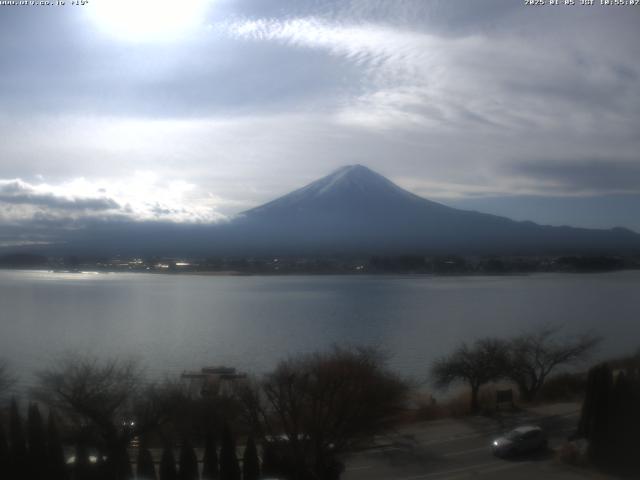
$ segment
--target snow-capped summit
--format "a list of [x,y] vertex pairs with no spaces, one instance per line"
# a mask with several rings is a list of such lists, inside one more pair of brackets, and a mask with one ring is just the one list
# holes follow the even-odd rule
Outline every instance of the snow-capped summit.
[[364,166],[357,164],[339,168],[329,175],[318,180],[298,191],[319,196],[326,194],[330,194],[340,189],[345,189],[356,190],[362,192],[372,191],[378,193],[382,189],[389,188],[399,190],[399,188],[387,179]]
[[419,203],[423,205],[427,204],[446,208],[442,206],[419,197],[401,188],[383,176],[364,166],[356,164],[342,167],[328,175],[269,203],[245,212],[244,216],[277,216],[281,214],[288,217],[292,214],[309,214],[322,215],[326,214],[343,215],[347,213],[360,217],[365,216],[376,216],[380,211],[384,211],[395,205],[405,208],[407,203],[412,204]]

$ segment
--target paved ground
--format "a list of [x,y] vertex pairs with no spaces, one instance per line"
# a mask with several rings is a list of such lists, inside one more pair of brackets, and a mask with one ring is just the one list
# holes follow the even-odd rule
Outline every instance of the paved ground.
[[[408,480],[487,479],[532,480],[547,479],[568,480],[606,477],[566,467],[556,461],[554,451],[575,429],[579,413],[579,406],[575,404],[557,404],[515,413],[505,413],[494,418],[476,417],[458,420],[450,419],[421,423],[402,429],[386,438],[379,439],[376,447],[351,456],[347,461],[347,468],[342,480]],[[549,451],[507,460],[497,458],[492,455],[490,447],[492,439],[499,434],[516,426],[530,423],[541,425],[549,435]]]

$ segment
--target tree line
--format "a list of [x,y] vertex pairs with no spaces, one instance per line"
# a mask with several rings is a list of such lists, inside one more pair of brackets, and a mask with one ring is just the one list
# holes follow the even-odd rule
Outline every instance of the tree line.
[[[328,351],[294,356],[280,362],[272,372],[237,383],[231,392],[210,391],[194,394],[180,379],[151,380],[138,362],[126,359],[103,359],[74,355],[64,357],[38,373],[36,385],[29,392],[29,406],[22,413],[15,398],[0,413],[0,478],[87,480],[127,480],[131,479],[190,480],[208,479],[247,480],[274,477],[290,480],[338,480],[344,468],[343,459],[348,452],[367,444],[394,425],[407,408],[412,390],[409,383],[388,367],[386,357],[376,348],[334,348]],[[560,336],[560,329],[547,327],[511,338],[486,338],[461,345],[432,364],[430,373],[435,384],[443,389],[456,382],[467,383],[471,392],[470,411],[478,412],[480,388],[491,381],[509,381],[516,385],[523,401],[534,401],[553,371],[588,358],[601,340],[592,334],[569,338]],[[590,373],[581,431],[593,444],[593,458],[606,458],[607,447],[617,429],[607,430],[612,424],[622,426],[624,416],[632,415],[630,406],[639,399],[623,392],[638,392],[638,373],[606,373],[602,368]],[[0,400],[15,382],[6,364],[0,363]],[[41,411],[49,413],[45,423]]]
[[[137,362],[132,360],[107,360],[75,355],[63,358],[38,374],[37,385],[29,392],[30,402],[25,417],[14,398],[0,419],[0,479],[127,480],[131,479],[190,480],[208,479],[247,480],[275,477],[291,480],[338,480],[344,468],[342,461],[345,453],[356,446],[368,442],[391,425],[395,416],[406,407],[409,385],[386,366],[386,358],[373,348],[336,348],[329,351],[293,357],[280,363],[272,373],[237,384],[231,393],[194,394],[178,379],[151,381]],[[0,368],[0,394],[13,382],[3,364]],[[44,409],[49,410],[46,427],[39,412]],[[244,448],[236,449],[236,433]],[[195,447],[202,453],[199,459]]]
[[[74,452],[70,459],[66,457],[54,414],[50,411],[46,427],[43,421],[39,406],[33,402],[29,407],[25,425],[19,411],[15,398],[11,403],[9,417],[9,438],[5,436],[4,429],[0,423],[0,477],[8,479],[43,480],[113,480],[134,478],[134,471],[128,449],[95,451],[90,447],[94,445],[80,434],[75,440]],[[214,436],[208,437],[204,451],[201,475],[195,450],[189,440],[185,439],[180,446],[177,459],[171,446],[165,446],[157,470],[150,450],[143,444],[137,450],[135,477],[139,480],[207,480],[257,480],[261,477],[257,450],[253,438],[249,437],[244,452],[241,469],[236,453],[235,440],[229,427],[224,427],[219,454]]]
[[588,333],[575,338],[563,338],[559,336],[560,328],[547,326],[537,330],[508,339],[489,337],[477,340],[471,344],[463,343],[451,353],[436,360],[431,367],[431,378],[436,387],[444,389],[455,383],[466,383],[470,389],[470,410],[476,413],[479,409],[479,392],[481,387],[491,382],[508,381],[516,385],[522,401],[529,402],[534,401],[551,373],[560,367],[573,364],[586,359],[600,342],[600,337]]
[[623,360],[600,364],[593,367],[588,372],[586,393],[576,436],[588,439],[588,458],[595,464],[623,474],[640,471],[640,442],[638,436],[640,425],[640,350],[636,355]]

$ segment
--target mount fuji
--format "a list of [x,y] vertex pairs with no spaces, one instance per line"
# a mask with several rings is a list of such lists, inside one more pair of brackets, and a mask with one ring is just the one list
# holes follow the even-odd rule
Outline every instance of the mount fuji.
[[523,254],[582,253],[640,251],[640,235],[623,228],[603,230],[538,225],[529,221],[519,222],[504,217],[452,208],[420,197],[401,188],[386,178],[362,165],[353,165],[340,168],[329,175],[275,200],[242,213],[221,229],[214,243],[226,250],[233,242],[233,250],[241,252],[278,254],[365,253],[396,253]]

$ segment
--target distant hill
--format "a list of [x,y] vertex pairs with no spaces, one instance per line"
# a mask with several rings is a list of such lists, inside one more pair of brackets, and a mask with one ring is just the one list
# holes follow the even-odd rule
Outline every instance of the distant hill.
[[233,241],[235,250],[259,253],[388,253],[527,254],[590,253],[640,251],[640,235],[623,228],[605,230],[544,226],[529,222],[519,222],[498,216],[452,208],[423,198],[404,190],[386,178],[361,165],[345,166],[298,190],[241,214],[225,227],[218,240],[227,239]]
[[15,253],[0,256],[0,267],[17,268],[30,268],[43,267],[47,266],[47,258],[41,255],[22,253]]

